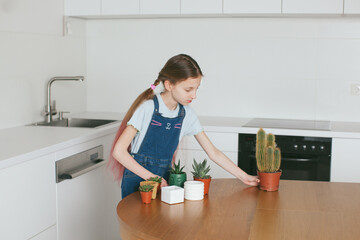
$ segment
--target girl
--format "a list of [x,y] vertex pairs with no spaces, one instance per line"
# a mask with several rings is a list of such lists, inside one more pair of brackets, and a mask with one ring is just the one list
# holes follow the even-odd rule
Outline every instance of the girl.
[[[195,60],[189,56],[184,54],[180,54],[169,59],[150,88],[146,90],[137,98],[128,111],[122,122],[114,142],[112,153],[109,163],[112,167],[118,181],[122,178],[122,198],[138,190],[140,181],[152,177],[159,176],[163,177],[161,186],[167,186],[167,182],[169,171],[174,153],[183,135],[194,135],[196,139],[211,159],[230,173],[238,178],[246,184],[253,186],[257,186],[259,181],[257,177],[249,175],[239,168],[227,157],[213,145],[203,130],[197,117],[193,111],[188,105],[194,100],[203,75],[199,66]],[[154,89],[160,82],[164,85],[164,91],[160,94],[154,94]]]

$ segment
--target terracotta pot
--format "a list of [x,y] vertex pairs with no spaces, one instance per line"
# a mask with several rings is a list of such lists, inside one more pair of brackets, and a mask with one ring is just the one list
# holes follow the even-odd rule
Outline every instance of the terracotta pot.
[[149,204],[151,203],[152,195],[153,192],[152,191],[148,192],[142,192],[140,191],[142,202],[145,204]]
[[184,182],[185,182],[187,178],[186,173],[176,174],[170,173],[169,181],[169,185],[171,186],[173,185],[178,186],[184,188]]
[[270,191],[277,191],[279,187],[279,183],[280,177],[282,173],[281,170],[280,171],[273,173],[264,173],[258,172],[258,174],[260,181],[259,187],[261,190]]
[[157,191],[158,190],[160,185],[159,184],[158,182],[152,181],[142,181],[141,183],[140,181],[140,186],[146,185],[150,185],[154,186],[153,190],[152,191],[152,199],[156,199]]
[[204,195],[207,195],[208,194],[211,180],[211,178],[206,179],[194,178],[195,181],[200,181],[204,182]]

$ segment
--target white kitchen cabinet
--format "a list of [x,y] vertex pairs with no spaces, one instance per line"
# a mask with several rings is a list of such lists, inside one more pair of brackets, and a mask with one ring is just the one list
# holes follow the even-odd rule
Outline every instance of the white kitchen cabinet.
[[[56,210],[55,173],[55,154],[50,154],[13,166],[0,170],[0,224],[1,228],[0,233],[0,239],[12,240],[13,239],[29,239],[41,233],[56,224]],[[55,236],[50,232],[50,236]]]
[[77,16],[96,15],[100,15],[101,13],[101,0],[64,0],[64,12],[65,16]]
[[[79,239],[93,240],[104,239],[119,239],[118,225],[116,213],[116,207],[121,198],[120,188],[118,184],[112,180],[112,175],[107,171],[106,164],[87,173],[73,179],[63,181],[56,184],[57,198],[58,240]],[[95,147],[101,145],[104,147],[104,159],[107,160],[109,156],[112,143],[115,134],[111,134],[92,141],[76,145],[61,151],[56,152],[56,160],[60,160]]]
[[[191,150],[179,149],[176,156],[176,163],[180,160],[181,166],[185,166],[184,171],[186,172],[187,176],[187,180],[193,180],[193,176],[191,172],[193,170],[192,166],[193,162],[193,158],[194,159],[199,163],[206,159],[211,169],[209,173],[213,179],[220,178],[234,178],[234,176],[228,172],[211,160],[209,158],[205,152],[200,150]],[[225,155],[237,165],[237,153],[235,152],[223,152]]]
[[223,0],[223,13],[227,14],[231,14],[242,13],[240,14],[249,13],[270,13],[268,14],[277,13],[281,13],[281,5],[282,1],[280,0]]
[[181,0],[181,14],[222,14],[222,0]]
[[50,1],[46,0],[34,0],[30,1],[20,0],[0,0],[0,31],[27,33],[35,33],[46,34],[61,35],[63,30],[63,0],[54,0]]
[[140,0],[140,14],[180,14],[180,0]]
[[360,139],[332,138],[332,146],[331,169],[331,182],[360,182],[360,176],[359,172],[360,166]]
[[360,0],[344,0],[344,14],[360,14]]
[[[237,152],[238,150],[238,133],[234,133],[214,132],[205,132],[208,137],[215,147],[222,151],[228,151]],[[195,137],[191,136],[184,136],[182,140],[179,145],[179,149],[201,150],[203,150],[199,143],[197,141]]]
[[282,3],[282,13],[287,13],[294,14],[292,13],[305,14],[342,14],[343,12],[343,0],[283,0]]
[[101,14],[104,15],[136,15],[140,13],[140,0],[102,0],[101,6]]
[[[206,157],[211,168],[210,175],[214,178],[233,178],[234,176],[229,173],[219,166],[209,158],[205,152],[196,140],[195,137],[186,136],[182,140],[179,145],[176,157],[176,163],[180,158],[181,166],[185,165],[184,169],[187,174],[187,179],[192,181],[193,177],[191,173],[193,161],[194,157],[197,162],[203,161]],[[238,153],[238,133],[208,132],[205,132],[213,144],[228,157],[232,161],[237,165]]]

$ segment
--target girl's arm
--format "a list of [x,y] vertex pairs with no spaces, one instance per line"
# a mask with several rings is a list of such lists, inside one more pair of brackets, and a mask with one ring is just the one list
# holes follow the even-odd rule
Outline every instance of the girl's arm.
[[[116,143],[112,154],[114,158],[118,161],[126,168],[140,177],[146,180],[150,178],[151,177],[155,177],[156,175],[152,173],[139,164],[129,153],[127,149],[137,132],[137,131],[133,126],[129,125],[125,129],[121,135]],[[163,179],[161,186],[167,186],[167,182]]]
[[224,169],[239,179],[243,182],[248,185],[254,186],[258,185],[259,181],[258,177],[249,175],[241,169],[235,164],[223,153],[214,146],[206,134],[203,131],[194,136],[196,139],[202,147],[211,160],[212,160]]

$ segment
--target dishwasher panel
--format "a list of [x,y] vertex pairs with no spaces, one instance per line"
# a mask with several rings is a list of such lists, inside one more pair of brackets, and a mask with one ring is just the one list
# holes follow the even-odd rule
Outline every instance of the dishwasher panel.
[[88,172],[105,164],[103,157],[103,147],[102,145],[85,151],[60,160],[56,162],[56,183],[60,182],[67,179],[72,179],[77,177]]
[[105,183],[106,163],[103,159],[103,145],[96,147],[60,160],[56,161],[57,185],[56,183],[57,195],[57,216],[58,240],[97,240],[106,239],[106,215],[104,215],[105,210],[106,194]]

